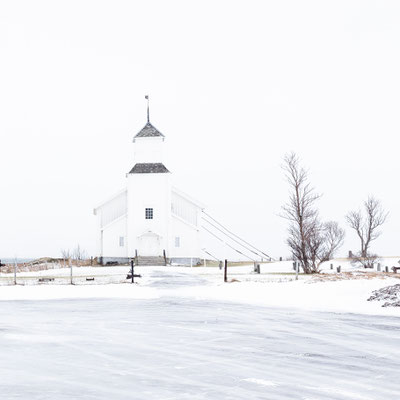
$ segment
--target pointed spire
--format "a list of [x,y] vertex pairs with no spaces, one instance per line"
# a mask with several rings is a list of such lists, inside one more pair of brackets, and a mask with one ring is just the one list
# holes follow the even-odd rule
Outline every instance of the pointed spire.
[[145,99],[147,100],[147,121],[146,125],[142,128],[142,130],[135,135],[133,140],[134,142],[136,138],[147,137],[160,137],[164,138],[164,135],[159,131],[150,123],[149,102],[149,95],[145,95]]
[[149,112],[149,95],[145,95],[145,99],[147,100],[147,123],[151,122],[150,121]]

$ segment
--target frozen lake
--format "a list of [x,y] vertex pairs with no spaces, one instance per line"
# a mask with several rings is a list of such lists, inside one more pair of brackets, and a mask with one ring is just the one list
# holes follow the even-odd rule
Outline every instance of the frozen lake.
[[162,298],[147,300],[121,299],[102,299],[35,301],[0,301],[0,392],[8,399],[113,399],[164,399],[302,399],[306,400],[343,399],[393,400],[399,398],[400,388],[400,318],[362,315],[291,311],[281,309],[207,300],[201,301],[174,296],[174,288],[182,284],[199,284],[199,278],[183,274],[167,276],[160,274],[154,276],[150,286],[163,288],[166,294]]

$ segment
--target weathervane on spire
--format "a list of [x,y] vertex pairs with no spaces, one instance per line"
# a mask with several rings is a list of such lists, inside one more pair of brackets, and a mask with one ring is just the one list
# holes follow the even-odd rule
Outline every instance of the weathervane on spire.
[[149,113],[149,95],[145,95],[145,99],[147,100],[147,120],[148,124],[150,122]]

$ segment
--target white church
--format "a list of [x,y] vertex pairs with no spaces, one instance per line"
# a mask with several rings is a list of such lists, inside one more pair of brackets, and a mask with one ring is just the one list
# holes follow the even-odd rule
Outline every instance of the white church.
[[97,207],[94,211],[98,221],[98,256],[101,264],[114,263],[123,263],[135,257],[139,264],[163,265],[173,262],[184,264],[199,263],[201,256],[200,233],[200,223],[203,206],[198,202],[171,185],[171,173],[164,164],[165,148],[165,136],[150,123],[149,114],[149,108],[147,108],[147,124],[133,137],[134,149],[133,168],[126,174],[127,183],[124,189]]

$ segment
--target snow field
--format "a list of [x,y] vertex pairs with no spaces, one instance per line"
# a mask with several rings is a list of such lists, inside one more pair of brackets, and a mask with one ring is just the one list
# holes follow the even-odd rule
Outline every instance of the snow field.
[[[160,271],[153,271],[153,279],[148,286],[165,297],[150,299],[133,298],[134,292],[141,293],[139,285],[107,285],[102,287],[114,291],[124,287],[131,289],[131,298],[72,298],[48,301],[5,301],[0,308],[2,355],[0,359],[0,384],[7,399],[54,400],[84,399],[91,400],[168,400],[206,400],[210,399],[227,400],[260,399],[289,400],[321,399],[332,400],[397,400],[400,387],[398,381],[399,354],[398,345],[400,318],[343,313],[322,313],[278,307],[262,307],[253,304],[209,299],[197,299],[182,295],[181,282],[187,287],[201,284],[201,277],[179,272],[160,278]],[[313,286],[302,282],[289,282],[305,286]],[[221,286],[230,287],[241,285],[236,283]],[[95,286],[79,288],[92,290]],[[274,283],[277,287],[286,284]],[[30,290],[38,287],[24,287]],[[75,290],[73,286],[64,287]]]
[[[116,267],[87,267],[73,268],[73,281],[78,284],[69,285],[70,275],[70,268],[21,273],[16,282],[27,282],[22,285],[0,287],[0,300],[36,300],[78,298],[121,298],[144,299],[158,298],[171,296],[172,290],[174,296],[184,298],[238,302],[247,304],[308,310],[400,316],[400,310],[396,308],[382,308],[380,302],[368,302],[367,300],[374,290],[400,282],[394,275],[376,275],[371,279],[363,279],[368,276],[363,269],[359,273],[362,279],[348,279],[344,273],[339,275],[347,279],[332,281],[318,281],[317,276],[300,274],[297,282],[291,261],[261,264],[261,274],[254,274],[252,265],[228,267],[228,278],[232,283],[223,283],[223,270],[213,267],[180,267],[176,266],[160,267],[135,267],[135,273],[141,274],[143,278],[137,278],[134,286],[126,278],[130,266]],[[352,265],[336,259],[333,263],[341,264],[343,271],[358,272]],[[54,282],[37,284],[38,277],[58,277]],[[323,265],[323,271],[331,274],[330,262]],[[86,282],[84,277],[95,277],[95,281]],[[168,287],[168,282],[174,282],[173,288]],[[161,288],[157,283],[162,281],[164,283]],[[11,279],[13,274],[8,274],[7,279]]]

